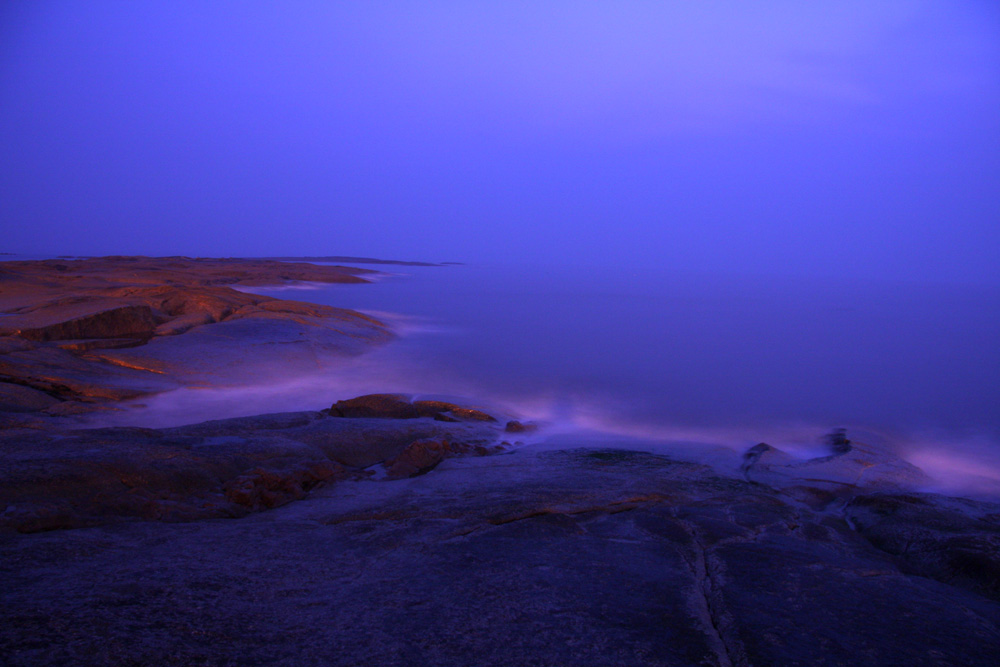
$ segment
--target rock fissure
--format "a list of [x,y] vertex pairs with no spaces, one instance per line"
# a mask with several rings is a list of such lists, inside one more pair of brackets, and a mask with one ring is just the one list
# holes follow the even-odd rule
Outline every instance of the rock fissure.
[[69,388],[64,385],[56,385],[49,382],[42,381],[40,382],[28,377],[20,377],[4,374],[0,374],[0,382],[26,387],[46,394],[53,398],[62,401],[67,394],[73,393]]
[[644,496],[643,497],[614,501],[606,504],[567,508],[558,510],[545,508],[526,512],[514,515],[506,515],[488,519],[488,523],[492,525],[502,525],[519,521],[551,515],[564,515],[569,516],[599,512],[609,514],[616,514],[634,510],[644,506],[657,504],[663,502],[664,498]]
[[707,641],[718,661],[720,667],[750,667],[738,639],[727,639],[728,632],[724,627],[725,611],[719,598],[718,584],[711,568],[708,557],[708,550],[701,541],[697,530],[691,523],[678,519],[679,523],[690,538],[691,556],[685,558],[693,575],[695,594],[692,600],[695,611],[705,631]]

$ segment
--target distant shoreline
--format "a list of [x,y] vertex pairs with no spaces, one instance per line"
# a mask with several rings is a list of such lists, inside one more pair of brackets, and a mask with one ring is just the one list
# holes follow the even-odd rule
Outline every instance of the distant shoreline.
[[[230,260],[269,261],[317,263],[330,263],[340,262],[352,264],[377,264],[430,267],[455,266],[465,265],[463,262],[432,262],[405,260],[382,259],[367,257],[343,256],[274,256],[264,257],[240,256],[224,258]],[[158,259],[198,260],[211,259],[203,257],[179,256],[112,255],[56,255],[25,253],[0,252],[0,261],[40,261],[60,259],[67,260],[85,260],[118,258],[122,259],[135,258]]]

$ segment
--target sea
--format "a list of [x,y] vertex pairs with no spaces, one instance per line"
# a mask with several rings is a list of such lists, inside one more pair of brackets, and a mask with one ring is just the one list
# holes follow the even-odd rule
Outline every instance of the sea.
[[315,410],[360,394],[388,392],[455,400],[543,426],[532,438],[558,442],[670,442],[740,451],[761,441],[805,456],[822,453],[825,435],[835,428],[846,428],[849,438],[892,445],[919,466],[954,475],[963,484],[1000,484],[1000,288],[987,286],[772,276],[737,276],[621,266],[493,265],[398,266],[358,265],[379,271],[372,284],[294,285],[246,291],[358,310],[387,322],[399,334],[396,341],[356,358],[335,360],[310,376],[239,387],[186,390],[146,401],[134,420],[148,426],[290,410]]

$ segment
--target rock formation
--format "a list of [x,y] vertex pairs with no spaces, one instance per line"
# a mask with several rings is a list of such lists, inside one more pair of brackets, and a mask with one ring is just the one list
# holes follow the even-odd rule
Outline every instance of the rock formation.
[[373,394],[336,402],[327,412],[333,417],[360,417],[406,419],[428,417],[441,421],[473,421],[496,422],[495,418],[481,410],[459,406],[448,402],[421,400],[413,401],[405,395],[393,394]]
[[111,428],[58,431],[14,428],[0,433],[0,529],[28,532],[98,525],[140,519],[172,521],[243,516],[249,511],[275,507],[302,498],[314,485],[373,474],[365,469],[385,462],[391,478],[399,478],[425,472],[447,457],[500,452],[498,426],[480,420],[443,422],[427,416],[399,421],[373,418],[337,419],[318,412],[302,412],[214,421],[168,429]]
[[[250,294],[233,288],[281,284],[297,281],[348,283],[363,282],[368,270],[262,260],[121,257],[0,263],[0,403],[13,410],[61,415],[90,410],[106,401],[137,397],[191,383],[236,384],[248,377],[260,378],[279,365],[284,373],[313,370],[328,357],[357,354],[392,337],[382,322],[353,311]],[[38,393],[48,396],[52,401],[39,400]]]
[[[905,491],[821,483],[808,504],[787,489],[811,484],[804,478],[773,477],[776,486],[722,475],[706,466],[628,450],[516,450],[497,456],[438,457],[455,441],[498,436],[500,427],[487,422],[441,422],[429,417],[398,419],[295,413],[153,431],[79,432],[59,451],[79,462],[56,475],[54,496],[73,485],[105,503],[99,527],[28,534],[0,533],[1,608],[0,653],[7,665],[105,664],[542,665],[994,665],[1000,653],[1000,611],[996,583],[1000,505]],[[100,483],[86,484],[88,449],[126,447]],[[3,466],[25,469],[14,486],[39,482],[49,468],[14,459]],[[379,460],[402,473],[374,481],[357,467]],[[229,520],[199,520],[199,516],[245,516]],[[120,498],[137,496],[134,508]]]

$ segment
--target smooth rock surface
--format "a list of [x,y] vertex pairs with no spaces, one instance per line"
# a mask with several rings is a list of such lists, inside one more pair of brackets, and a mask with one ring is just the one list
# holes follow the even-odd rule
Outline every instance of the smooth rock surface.
[[[394,476],[405,476],[433,466],[447,456],[494,453],[500,430],[480,423],[445,423],[427,418],[409,420],[333,419],[315,411],[223,420],[169,429],[111,428],[55,432],[29,429],[11,430],[0,436],[0,529],[28,532],[98,525],[126,520],[180,521],[216,517],[235,517],[302,498],[315,484],[343,479],[385,460],[423,461],[410,472],[401,461]],[[421,459],[411,445],[428,440],[446,443],[433,461]]]
[[[964,587],[909,573],[905,563],[850,527],[839,501],[819,510],[761,484],[718,476],[708,467],[649,454],[619,450],[534,451],[528,448],[497,456],[446,459],[426,475],[395,481],[343,481],[313,491],[302,500],[239,519],[180,523],[132,522],[68,531],[0,535],[1,623],[0,651],[7,665],[112,664],[247,665],[994,665],[1000,655],[1000,604]],[[302,417],[274,417],[289,425]]]

